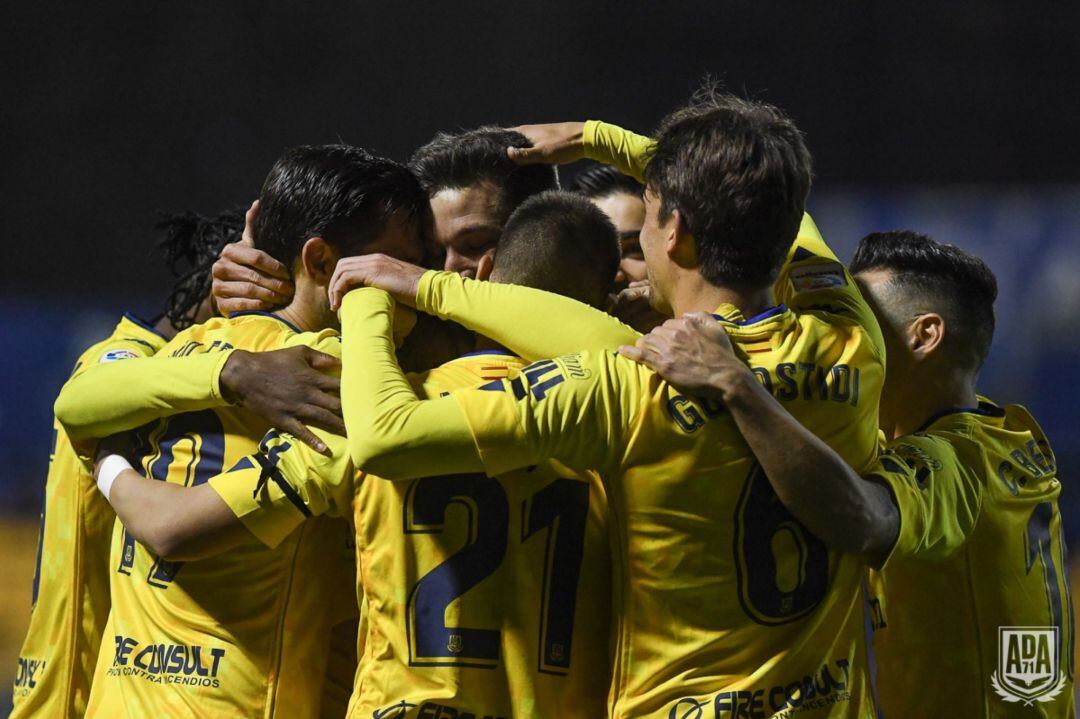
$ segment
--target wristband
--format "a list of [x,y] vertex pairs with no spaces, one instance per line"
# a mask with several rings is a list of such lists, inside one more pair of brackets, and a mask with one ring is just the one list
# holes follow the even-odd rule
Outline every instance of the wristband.
[[103,494],[107,501],[110,499],[110,494],[111,488],[117,476],[122,472],[126,470],[133,469],[132,465],[123,457],[119,455],[113,454],[106,457],[101,463],[97,475],[97,484],[99,491]]

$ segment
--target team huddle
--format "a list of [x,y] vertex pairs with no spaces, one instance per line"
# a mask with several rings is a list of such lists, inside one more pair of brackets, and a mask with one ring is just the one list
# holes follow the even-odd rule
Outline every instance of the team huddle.
[[[1073,717],[1073,623],[1054,454],[1034,418],[1019,405],[998,405],[975,391],[994,331],[995,276],[978,257],[910,230],[869,234],[847,266],[829,249],[805,208],[811,184],[811,157],[799,128],[777,108],[706,88],[665,118],[652,138],[598,120],[441,133],[403,164],[343,144],[290,148],[275,162],[250,210],[207,220],[189,214],[166,224],[170,260],[189,261],[161,316],[149,322],[125,314],[110,337],[84,351],[58,397],[29,632],[20,655],[12,717],[347,717],[354,719],[662,718],[667,719]],[[561,190],[555,166],[585,159],[594,164]]]

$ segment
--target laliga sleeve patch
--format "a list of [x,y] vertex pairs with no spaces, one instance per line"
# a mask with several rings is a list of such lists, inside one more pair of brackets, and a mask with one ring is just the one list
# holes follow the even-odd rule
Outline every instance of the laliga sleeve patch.
[[99,363],[107,363],[125,359],[138,358],[138,354],[130,350],[124,349],[106,351],[99,359]]
[[846,286],[847,282],[843,266],[838,263],[824,263],[792,268],[789,276],[795,292],[829,289]]

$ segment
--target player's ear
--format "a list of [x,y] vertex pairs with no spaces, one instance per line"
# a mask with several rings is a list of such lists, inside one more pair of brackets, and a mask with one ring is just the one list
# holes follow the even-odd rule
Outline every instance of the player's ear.
[[334,248],[321,237],[316,236],[307,240],[302,248],[300,257],[304,272],[315,282],[320,285],[329,284],[339,258],[338,254]]
[[668,256],[679,265],[683,267],[696,267],[698,263],[696,245],[687,225],[679,210],[675,209],[671,213],[669,220],[661,228],[664,233],[664,246]]
[[908,339],[912,353],[917,361],[922,361],[934,356],[941,346],[945,335],[945,323],[941,315],[934,313],[926,313],[915,318],[909,326]]
[[494,268],[494,259],[495,251],[493,250],[481,256],[476,269],[475,279],[481,281],[488,281]]

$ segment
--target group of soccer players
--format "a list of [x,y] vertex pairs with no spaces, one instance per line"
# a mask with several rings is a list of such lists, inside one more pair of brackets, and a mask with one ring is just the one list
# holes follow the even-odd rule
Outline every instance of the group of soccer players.
[[[404,165],[347,145],[297,146],[277,159],[248,213],[169,226],[193,265],[154,324],[125,316],[110,337],[85,351],[56,401],[55,446],[48,475],[31,625],[20,657],[13,717],[349,717],[353,719],[666,718],[1073,717],[1073,622],[1053,451],[1033,418],[1019,405],[998,406],[975,391],[994,331],[995,276],[979,258],[911,230],[864,237],[849,267],[837,260],[804,210],[811,183],[811,156],[794,122],[773,106],[706,89],[665,118],[652,139],[597,121],[439,133]],[[584,159],[597,163],[563,191],[554,166]],[[1006,627],[1035,628],[1020,645],[998,641]]]

